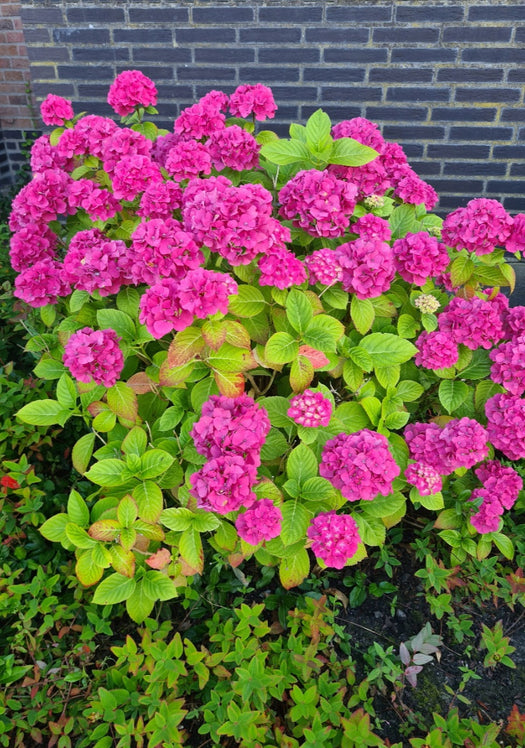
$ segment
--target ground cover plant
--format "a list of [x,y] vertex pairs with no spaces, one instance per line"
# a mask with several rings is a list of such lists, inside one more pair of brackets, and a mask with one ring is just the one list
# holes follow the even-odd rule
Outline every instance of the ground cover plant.
[[[438,700],[433,721],[407,693],[438,660],[446,641],[471,646],[470,614],[463,612],[461,567],[487,583],[493,605],[523,606],[519,515],[523,505],[521,460],[525,455],[525,307],[510,307],[501,287],[513,288],[514,274],[504,255],[525,248],[525,215],[511,217],[497,201],[478,198],[443,219],[432,213],[438,195],[412,171],[400,146],[385,142],[376,125],[360,118],[335,124],[320,109],[304,125],[292,124],[288,140],[257,127],[277,109],[269,88],[242,85],[230,96],[214,90],[178,117],[171,133],[143,119],[156,113],[156,86],[138,71],[126,71],[114,81],[107,99],[123,122],[73,112],[70,102],[50,94],[42,106],[43,121],[56,129],[34,142],[31,158],[33,178],[14,199],[9,222],[15,296],[25,309],[26,351],[37,359],[33,375],[41,381],[35,398],[17,410],[18,428],[53,429],[48,442],[68,436],[73,467],[66,493],[45,504],[25,457],[4,460],[4,490],[21,500],[7,506],[9,532],[38,495],[31,519],[46,547],[61,546],[37,585],[29,580],[39,563],[27,563],[28,576],[16,591],[16,569],[5,567],[7,612],[13,614],[19,594],[50,593],[56,584],[70,598],[57,614],[51,603],[31,643],[34,661],[57,668],[34,654],[43,637],[77,633],[89,662],[65,674],[55,693],[69,689],[65,707],[36,713],[10,692],[4,708],[20,714],[16,746],[28,733],[42,744],[45,719],[53,725],[50,745],[149,745],[394,745],[375,709],[381,693],[388,697],[411,745],[495,745],[504,725],[482,724],[457,712],[478,672],[465,666],[460,682],[445,682],[449,715]],[[411,576],[427,613],[417,629],[385,648],[376,639],[353,651],[334,617],[342,605],[354,608],[373,596],[397,615],[398,545],[425,564]],[[487,620],[479,634],[484,669],[514,667],[513,648],[501,617]],[[130,620],[117,619],[129,638],[106,649],[113,666],[107,673],[97,655],[96,635],[114,636],[108,618],[124,606]],[[42,670],[11,658],[9,685],[21,679],[37,694]],[[196,622],[201,601],[215,595],[219,580],[226,591],[224,616],[205,607],[200,628]],[[505,737],[522,739],[523,718],[513,701]],[[22,650],[25,635],[11,622],[7,638]],[[186,609],[188,636],[169,619]],[[471,595],[483,600],[483,582]]]

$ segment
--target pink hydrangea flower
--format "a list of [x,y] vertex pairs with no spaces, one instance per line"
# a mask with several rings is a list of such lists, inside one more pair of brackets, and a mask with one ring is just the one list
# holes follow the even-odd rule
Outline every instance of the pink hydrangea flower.
[[180,186],[172,181],[166,182],[155,182],[147,186],[142,195],[139,209],[136,214],[143,218],[157,218],[164,219],[172,217],[174,211],[180,208],[182,203],[182,190]]
[[107,99],[108,103],[118,115],[123,117],[133,113],[137,106],[141,106],[145,108],[149,106],[154,106],[157,102],[157,90],[153,81],[138,70],[129,70],[119,74],[111,85],[109,90]]
[[55,258],[58,238],[54,232],[46,226],[41,226],[37,224],[29,224],[12,235],[10,242],[10,261],[11,265],[15,271],[20,272],[42,260]]
[[71,240],[63,264],[63,278],[77,290],[84,290],[92,294],[96,289],[103,296],[117,293],[122,286],[131,282],[130,273],[130,263],[127,246],[122,240],[111,240],[97,229],[89,229],[76,233]]
[[485,489],[475,489],[470,497],[470,501],[476,501],[482,498],[482,502],[478,510],[470,518],[470,522],[480,534],[484,534],[498,531],[500,524],[503,507],[494,495],[490,493]]
[[409,424],[404,431],[404,437],[408,446],[411,459],[434,468],[441,475],[449,475],[457,469],[462,467],[469,468],[486,458],[488,451],[488,440],[489,436],[486,429],[474,419],[464,418],[450,420],[443,429],[434,423],[421,423]]
[[337,249],[338,261],[342,268],[342,284],[345,291],[356,294],[359,299],[376,298],[388,290],[395,275],[395,269],[392,249],[389,244],[376,239],[366,240],[361,238],[354,241],[342,244]]
[[225,454],[209,461],[198,471],[191,476],[192,487],[189,493],[196,498],[198,507],[224,515],[238,510],[242,507],[250,508],[256,499],[256,497],[252,489],[252,475],[247,471],[243,458],[235,454]]
[[164,167],[169,151],[176,145],[186,139],[185,138],[175,133],[168,132],[167,134],[158,136],[155,142],[153,143],[150,154],[152,159],[161,166]]
[[182,280],[189,270],[197,269],[204,261],[204,256],[190,234],[182,229],[181,224],[173,218],[161,219],[154,218],[139,224],[133,233],[131,246],[128,251],[130,264],[130,273],[133,283],[138,284],[144,283],[151,284],[156,282],[161,278],[172,278],[176,280]]
[[201,417],[193,426],[190,433],[197,451],[209,459],[226,454],[237,454],[245,459],[245,469],[249,470],[254,479],[255,471],[260,463],[259,453],[270,430],[270,423],[266,410],[254,402],[252,398],[244,394],[233,398],[213,394],[203,405]]
[[300,172],[287,183],[279,192],[279,201],[281,205],[279,212],[284,218],[292,220],[295,226],[302,228],[313,236],[334,237],[342,236],[348,227],[357,199],[357,188],[352,184],[339,179],[328,172],[313,169]]
[[62,264],[52,259],[46,258],[25,269],[15,278],[15,285],[14,296],[22,300],[32,307],[40,307],[57,303],[58,298],[66,296],[71,292],[71,287],[62,276]]
[[358,200],[362,200],[372,195],[383,195],[390,186],[390,182],[379,156],[371,161],[361,166],[353,167],[338,165],[330,165],[327,170],[332,174],[353,184],[357,189],[357,194]]
[[81,179],[70,184],[68,195],[68,200],[71,207],[76,209],[81,208],[86,211],[90,218],[94,221],[100,220],[105,221],[115,216],[121,207],[119,202],[110,191],[102,188],[97,184],[88,179]]
[[405,477],[408,483],[416,487],[422,496],[432,495],[442,490],[442,479],[440,474],[431,466],[420,462],[416,462],[408,465],[405,471]]
[[429,332],[423,331],[419,336],[415,343],[418,351],[415,357],[415,365],[434,370],[451,367],[457,363],[459,356],[458,346],[448,333],[437,331]]
[[339,122],[332,129],[332,133],[335,140],[344,137],[348,137],[358,141],[360,143],[374,149],[382,154],[386,144],[376,124],[367,119],[361,117],[357,117],[352,119]]
[[522,395],[525,391],[525,334],[515,338],[510,342],[504,343],[490,352],[489,357],[494,363],[492,364],[490,377],[495,382],[503,385],[507,391],[514,395]]
[[487,426],[488,438],[495,448],[501,451],[509,460],[517,460],[525,457],[525,400],[515,395],[497,393],[485,403],[485,411],[488,421]]
[[60,169],[66,171],[71,171],[74,166],[73,160],[69,157],[61,153],[56,146],[52,146],[48,135],[44,134],[35,140],[31,148],[30,167],[33,174],[49,169]]
[[124,365],[124,357],[118,345],[119,338],[113,329],[108,329],[96,331],[89,327],[85,327],[71,335],[65,346],[63,358],[64,365],[69,368],[73,377],[79,381],[88,383],[93,381],[97,384],[102,384],[107,387],[112,387],[118,380]]
[[67,215],[73,213],[74,209],[70,208],[67,199],[68,190],[72,180],[67,173],[59,169],[47,169],[34,175],[33,179],[21,189],[12,202],[12,208],[9,220],[9,227],[12,231],[16,231],[31,223],[43,224],[57,219],[58,215]]
[[253,169],[257,168],[259,164],[259,154],[260,146],[252,135],[237,125],[234,125],[212,133],[207,141],[206,146],[212,159],[213,167],[218,171],[228,168],[238,171]]
[[385,169],[388,178],[392,185],[396,185],[406,175],[408,166],[407,159],[402,147],[396,143],[385,143],[381,153],[381,161]]
[[505,336],[501,315],[497,307],[490,302],[477,297],[466,299],[454,296],[443,312],[438,316],[439,330],[448,334],[457,344],[463,344],[472,350],[479,348],[490,349]]
[[174,123],[174,130],[176,134],[200,140],[205,137],[209,136],[214,132],[225,128],[225,116],[222,111],[227,108],[228,102],[228,97],[221,92],[215,91],[211,91],[192,106],[183,109],[179,116]]
[[388,221],[378,216],[372,214],[368,214],[358,219],[351,227],[352,232],[357,233],[361,239],[368,240],[372,239],[387,242],[391,240],[391,229]]
[[152,146],[152,142],[141,134],[128,128],[117,128],[114,133],[105,138],[101,145],[101,157],[104,169],[111,177],[117,165],[122,159],[134,156],[145,156],[150,158],[150,153]]
[[518,306],[507,309],[503,316],[503,321],[505,333],[505,337],[512,339],[516,337],[519,337],[525,333],[525,306]]
[[163,278],[146,290],[145,294],[141,297],[139,311],[139,322],[145,325],[147,329],[154,338],[159,339],[173,330],[180,331],[191,325],[193,321],[193,315],[181,306],[179,295],[179,282],[171,278]]
[[340,434],[325,443],[319,470],[321,476],[329,480],[335,488],[339,489],[344,497],[350,501],[371,500],[379,494],[386,496],[392,492],[392,481],[399,475],[400,470],[389,450],[388,442],[385,436],[367,429],[350,434]]
[[328,426],[332,413],[332,402],[320,392],[315,392],[308,389],[302,393],[293,397],[290,401],[290,406],[287,412],[288,417],[292,418],[297,424],[306,427]]
[[201,143],[191,138],[190,140],[182,141],[173,146],[168,153],[163,166],[173,179],[178,182],[198,176],[202,174],[207,175],[211,173],[212,161],[208,146]]
[[355,554],[361,540],[355,520],[348,515],[343,514],[339,515],[334,511],[321,513],[313,518],[307,532],[307,536],[312,542],[312,550],[317,558],[321,559],[326,566],[335,568],[342,569]]
[[523,480],[519,474],[511,467],[502,465],[498,460],[491,460],[480,465],[475,471],[476,476],[483,484],[484,489],[491,495],[497,497],[503,508],[508,510],[512,508],[517,499],[520,492],[523,488]]
[[395,267],[400,276],[409,283],[423,286],[429,278],[435,277],[446,270],[450,262],[446,246],[433,237],[424,232],[408,233],[405,237],[395,240],[392,247]]
[[336,250],[325,248],[316,250],[310,255],[305,258],[304,263],[308,271],[310,285],[318,283],[329,286],[342,280],[342,268],[338,260],[338,254]]
[[149,156],[137,155],[123,157],[115,166],[112,176],[112,185],[115,198],[119,200],[132,201],[152,183],[164,181],[159,166],[153,162]]
[[[75,136],[79,138],[82,145],[82,151],[98,158],[104,158],[104,147],[106,140],[120,130],[115,122],[109,118],[96,115],[87,115],[79,120],[74,127]],[[59,143],[59,147],[67,132],[62,133]]]
[[428,211],[432,210],[438,201],[439,197],[433,187],[420,178],[412,169],[407,168],[405,173],[394,186],[394,194],[406,203],[418,205],[423,203]]
[[513,253],[525,251],[525,214],[516,214],[513,219],[511,231],[505,242],[505,247],[506,251]]
[[504,246],[512,233],[513,221],[511,217],[497,200],[482,198],[477,198],[470,201],[465,208],[459,208],[448,215],[445,220],[442,227],[442,239],[450,246],[460,249],[465,248],[479,256],[491,253],[498,246]]
[[270,499],[261,499],[253,504],[251,508],[247,509],[244,513],[238,516],[235,523],[238,534],[244,541],[254,546],[264,541],[270,540],[276,537],[280,534],[282,519],[282,513],[280,509],[274,505]]
[[62,126],[67,121],[73,119],[74,114],[71,101],[59,96],[53,94],[49,94],[41,104],[40,109],[42,119],[45,125],[52,126]]
[[179,283],[179,296],[182,306],[198,318],[203,319],[219,312],[224,314],[228,313],[229,296],[238,294],[238,285],[229,274],[212,271],[200,267],[189,271]]
[[232,115],[238,117],[245,118],[253,114],[256,120],[262,121],[268,118],[273,118],[277,109],[271,89],[259,83],[254,85],[240,85],[229,98],[229,108]]
[[280,289],[288,288],[294,285],[299,285],[303,283],[307,277],[305,268],[299,259],[289,250],[285,248],[276,248],[262,257],[258,262],[258,266],[261,272],[259,280],[259,285],[264,286],[273,286]]
[[410,458],[418,463],[428,465],[434,468],[441,475],[445,474],[443,467],[443,463],[441,437],[441,428],[436,424],[432,422],[430,423],[418,423],[408,424],[404,430],[404,438],[409,448]]

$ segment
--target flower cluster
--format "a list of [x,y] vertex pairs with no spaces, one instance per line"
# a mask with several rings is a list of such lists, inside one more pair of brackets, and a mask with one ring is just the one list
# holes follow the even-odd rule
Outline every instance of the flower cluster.
[[488,451],[488,441],[490,436],[485,428],[475,420],[467,417],[451,420],[442,428],[435,423],[416,423],[405,426],[404,437],[408,445],[411,459],[421,464],[430,466],[440,475],[449,475],[459,468],[470,468],[486,458]]
[[23,270],[15,279],[15,285],[14,296],[22,300],[29,305],[35,308],[57,303],[59,297],[66,297],[71,291],[71,287],[62,275],[62,265],[57,261],[47,257],[36,262]]
[[361,239],[368,240],[378,240],[386,242],[390,241],[391,237],[391,229],[388,221],[380,217],[373,214],[367,214],[358,219],[352,226],[351,230],[358,235]]
[[20,272],[42,260],[56,258],[56,250],[58,243],[58,236],[48,227],[35,224],[29,224],[13,235],[10,241],[10,261],[11,265],[15,271]]
[[254,169],[258,166],[260,146],[252,135],[238,125],[233,125],[225,129],[212,133],[206,144],[214,168],[218,171],[228,168],[238,171]]
[[360,299],[376,298],[388,290],[395,275],[395,269],[392,249],[389,244],[378,239],[360,239],[340,245],[337,250],[337,256],[338,262],[342,268],[342,286],[345,291],[353,293]]
[[252,545],[257,545],[263,541],[267,541],[279,536],[281,529],[282,513],[279,507],[275,506],[270,499],[262,499],[255,502],[251,507],[237,517],[235,524],[239,536],[246,542]]
[[432,495],[440,491],[442,487],[442,480],[441,476],[433,466],[419,462],[415,462],[408,465],[404,472],[407,482],[416,487],[419,492],[422,496]]
[[451,367],[457,363],[459,356],[458,345],[448,333],[438,331],[430,332],[423,331],[419,336],[416,342],[416,346],[418,351],[415,357],[415,362],[417,366],[421,366],[425,368],[434,370]]
[[165,169],[173,178],[177,182],[202,175],[207,175],[211,173],[212,161],[210,153],[207,147],[203,144],[193,139],[179,142],[170,149],[163,164]]
[[[191,476],[193,488],[189,491],[198,501],[200,507],[224,514],[238,510],[243,506],[249,508],[256,499],[252,489],[256,479],[257,469],[260,463],[260,452],[270,428],[270,424],[266,411],[259,406],[246,394],[233,398],[213,396],[203,405],[201,418],[194,425],[191,432],[197,451],[209,460],[205,466]],[[272,514],[263,508],[262,513],[256,514],[257,521],[250,523],[256,527],[254,532],[260,531],[265,516],[272,527]]]
[[388,442],[385,436],[367,429],[350,434],[340,434],[325,443],[319,470],[321,476],[329,480],[335,488],[339,489],[344,497],[350,501],[371,500],[379,494],[386,496],[392,492],[392,481],[399,475],[400,470],[389,450]]
[[357,188],[352,184],[339,179],[329,173],[315,170],[301,171],[286,184],[279,192],[279,200],[281,207],[279,212],[284,218],[293,220],[294,225],[302,228],[313,236],[332,237],[338,237],[343,235],[348,227],[357,201]]
[[119,338],[112,329],[94,330],[87,326],[71,335],[65,346],[63,358],[63,362],[69,369],[74,378],[81,382],[101,384],[107,387],[112,387],[118,380],[124,365],[124,357],[118,345]]
[[425,231],[415,233],[408,233],[404,238],[395,240],[392,247],[394,258],[394,266],[401,277],[408,282],[422,287],[429,278],[436,277],[446,269],[450,262],[446,246],[438,241],[437,238],[429,236]]
[[462,344],[473,350],[480,348],[489,349],[504,337],[504,330],[502,316],[497,304],[477,297],[466,299],[455,296],[449,303],[438,319],[440,332],[449,334],[451,340],[457,344]]
[[262,121],[268,118],[273,118],[277,107],[275,103],[271,89],[259,83],[254,85],[240,85],[229,98],[229,108],[232,115],[238,117],[247,117],[251,114],[257,120]]
[[491,253],[498,246],[504,246],[511,235],[513,221],[511,217],[497,200],[482,198],[477,198],[469,202],[465,208],[459,208],[447,216],[442,227],[442,239],[450,246],[459,249],[465,248],[479,256]]
[[482,464],[474,473],[483,485],[482,489],[476,489],[469,499],[477,504],[481,501],[476,512],[470,518],[471,524],[482,534],[496,532],[499,528],[501,515],[507,510],[511,509],[518,497],[519,493],[523,486],[523,480],[512,467],[503,466],[497,459]]
[[313,253],[305,258],[304,263],[308,271],[309,283],[313,285],[319,283],[330,286],[337,282],[342,281],[342,268],[338,260],[338,254],[336,250],[326,248],[322,248],[313,252]]
[[130,259],[126,244],[121,240],[111,240],[98,229],[88,229],[77,233],[71,240],[63,262],[62,277],[70,285],[79,290],[84,290],[90,293],[96,290],[103,296],[117,293],[123,285],[131,283],[130,270]]
[[314,553],[326,566],[335,568],[342,569],[355,554],[361,540],[355,520],[347,514],[338,515],[334,510],[317,515],[312,521],[307,531],[307,536],[312,542],[311,546]]
[[487,418],[487,431],[490,442],[507,457],[512,460],[517,460],[525,457],[525,400],[517,396],[508,394],[496,394],[485,403],[485,411]]
[[74,114],[71,101],[59,96],[50,93],[41,104],[40,109],[42,120],[47,126],[61,126],[67,121],[73,119]]
[[118,75],[109,90],[107,101],[117,114],[123,117],[132,113],[137,106],[145,107],[154,106],[157,102],[157,90],[153,82],[140,71],[136,70],[123,71]]
[[502,384],[511,395],[522,395],[525,391],[525,335],[521,335],[508,342],[502,344],[497,348],[491,351],[489,355],[490,359],[494,362],[491,368],[491,378],[494,382]]
[[311,427],[328,426],[332,413],[332,405],[330,400],[320,392],[315,392],[309,389],[302,393],[293,397],[290,401],[290,406],[286,414],[298,424],[305,427]]
[[188,271],[198,268],[204,261],[204,256],[190,234],[184,230],[179,222],[172,218],[153,218],[148,221],[140,222],[132,235],[132,242],[128,252],[131,277],[134,284],[139,284],[143,283],[152,284],[163,278],[172,278],[176,280],[182,280]]

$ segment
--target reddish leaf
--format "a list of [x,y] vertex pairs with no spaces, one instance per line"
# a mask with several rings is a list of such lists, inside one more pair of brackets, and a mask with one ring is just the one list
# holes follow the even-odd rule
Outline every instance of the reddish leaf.
[[171,555],[170,551],[166,548],[160,548],[157,552],[146,558],[146,562],[150,568],[160,570],[166,567],[170,563],[171,559]]
[[167,358],[162,364],[159,371],[159,382],[160,386],[173,387],[181,386],[190,375],[193,369],[194,363],[190,362],[181,366],[172,367]]
[[101,401],[96,401],[88,405],[87,409],[93,418],[100,414],[102,412],[110,410],[107,404]]
[[215,380],[221,394],[231,398],[239,396],[243,394],[245,385],[244,375],[239,372],[225,372],[214,370],[214,376]]
[[507,725],[505,729],[506,733],[517,739],[520,743],[524,741],[525,737],[525,714],[520,713],[516,704],[514,704],[508,718]]
[[240,323],[235,321],[229,321],[229,320],[224,323],[226,330],[226,342],[237,347],[249,349],[251,345],[251,339],[247,329]]
[[122,529],[120,525],[116,520],[99,520],[92,524],[88,531],[89,536],[96,540],[105,541],[114,541]]
[[201,329],[191,326],[179,332],[178,332],[169,347],[167,360],[171,368],[185,364],[195,358],[198,353],[204,348],[205,344]]
[[297,359],[292,364],[290,374],[290,384],[294,392],[301,392],[309,386],[314,376],[314,369],[310,359],[300,354]]
[[313,348],[307,345],[302,345],[299,349],[299,354],[307,357],[310,361],[314,369],[317,369],[326,366],[329,362],[329,360],[324,353]]
[[151,380],[145,372],[138,372],[128,379],[127,384],[136,394],[144,394],[148,392],[155,391],[157,387],[156,383]]

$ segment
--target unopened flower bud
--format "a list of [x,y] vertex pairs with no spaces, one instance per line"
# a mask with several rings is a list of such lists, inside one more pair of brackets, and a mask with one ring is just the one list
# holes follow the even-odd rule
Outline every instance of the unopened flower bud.
[[422,313],[434,313],[439,309],[440,305],[439,301],[433,296],[429,294],[422,294],[415,299],[414,304]]

